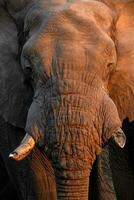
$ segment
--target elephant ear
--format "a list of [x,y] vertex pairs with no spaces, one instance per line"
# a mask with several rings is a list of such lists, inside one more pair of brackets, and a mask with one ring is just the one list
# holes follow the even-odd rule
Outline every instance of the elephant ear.
[[126,5],[122,10],[122,11],[117,21],[116,26],[116,39],[117,43],[116,43],[118,59],[117,62],[117,67],[114,73],[111,75],[109,83],[109,93],[111,97],[115,103],[117,107],[120,117],[122,121],[127,117],[130,121],[134,120],[134,36],[133,38],[134,32],[134,2],[130,2],[126,4]]
[[[1,61],[0,64],[0,114],[5,120],[6,121],[15,126],[19,127],[24,128],[26,122],[28,110],[30,106],[32,99],[32,89],[27,83],[18,63],[13,59],[13,60],[6,57],[6,67],[1,65]],[[0,50],[1,52],[1,47]]]
[[15,24],[3,8],[0,8],[0,114],[6,121],[15,126],[24,128],[28,110],[32,100],[32,96],[33,94],[32,89],[25,76],[23,72],[19,63],[18,54],[18,43],[17,30]]

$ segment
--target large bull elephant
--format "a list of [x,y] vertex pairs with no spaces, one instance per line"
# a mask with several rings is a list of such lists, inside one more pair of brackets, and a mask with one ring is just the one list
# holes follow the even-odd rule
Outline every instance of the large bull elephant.
[[[117,6],[108,1],[103,2],[93,1],[54,1],[33,0],[29,1],[21,1],[20,8],[16,8],[18,4],[13,1],[4,1],[5,8],[18,26],[21,58],[20,61],[24,72],[28,80],[26,81],[25,90],[20,98],[17,91],[16,96],[11,96],[8,103],[9,107],[5,110],[2,104],[0,106],[4,119],[19,127],[22,122],[24,127],[26,117],[21,118],[28,110],[28,115],[25,129],[27,133],[20,146],[10,154],[10,158],[17,160],[21,160],[28,155],[30,151],[34,148],[35,144],[43,147],[41,151],[44,159],[44,155],[47,155],[46,164],[48,167],[50,160],[55,174],[58,199],[88,199],[88,189],[91,169],[97,155],[101,153],[102,149],[108,142],[111,137],[120,147],[124,147],[125,141],[125,136],[121,128],[121,121],[127,117],[131,120],[133,119],[133,104],[131,99],[133,98],[133,76],[131,66],[128,70],[127,66],[133,64],[133,60],[127,63],[128,60],[122,61],[127,53],[122,51],[122,45],[126,45],[126,41],[121,40],[124,38],[123,25],[119,20],[121,15],[118,11],[123,11],[123,2],[118,1]],[[23,101],[29,93],[30,80],[34,89],[34,95],[33,100],[29,109],[25,107],[28,101]],[[20,112],[8,112],[10,107],[14,108],[14,103],[21,99],[18,107]],[[116,198],[113,193],[112,196],[106,198],[111,200]],[[101,157],[106,158],[105,150]],[[9,115],[10,113],[15,113],[15,117]],[[125,77],[123,71],[128,72]],[[41,154],[37,161],[40,161]],[[127,43],[130,48],[132,46]],[[131,102],[127,102],[130,98]],[[34,162],[35,167],[37,162]],[[125,94],[124,87],[126,88]]]
[[108,85],[110,85],[109,80],[110,75],[115,69],[117,58],[113,34],[115,28],[114,23],[115,16],[108,7],[101,3],[92,1],[86,2],[78,2],[70,3],[58,1],[56,2],[38,1],[29,6],[25,19],[24,26],[27,38],[22,50],[21,59],[21,63],[25,73],[30,70],[33,81],[33,85],[35,93],[33,100],[28,113],[26,129],[28,133],[19,148],[13,152],[10,156],[17,160],[24,158],[34,146],[35,143],[44,142],[44,150],[46,154],[51,161],[55,173],[57,189],[57,195],[58,199],[75,199],[79,198],[84,200],[88,198],[88,187],[90,172],[94,161],[104,145],[112,135],[118,137],[115,137],[121,146],[124,146],[124,135],[120,128],[121,124],[116,107],[107,92]]

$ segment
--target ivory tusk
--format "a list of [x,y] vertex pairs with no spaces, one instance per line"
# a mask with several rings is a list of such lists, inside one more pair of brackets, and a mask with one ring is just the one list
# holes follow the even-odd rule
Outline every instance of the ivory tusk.
[[126,143],[126,137],[124,133],[121,128],[117,131],[117,132],[113,134],[113,139],[116,144],[121,148],[124,148]]
[[32,136],[31,136],[27,133],[23,139],[21,143],[14,151],[9,154],[9,158],[14,160],[19,161],[25,158],[31,151],[34,147],[35,146],[35,142]]

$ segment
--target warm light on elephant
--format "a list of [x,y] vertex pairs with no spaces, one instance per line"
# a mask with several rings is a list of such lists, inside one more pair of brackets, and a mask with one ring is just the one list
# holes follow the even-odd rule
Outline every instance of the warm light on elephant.
[[[25,29],[28,30],[29,36],[23,47],[21,55],[21,63],[25,73],[27,73],[28,68],[31,72],[30,76],[33,76],[34,98],[29,110],[25,130],[29,133],[19,147],[10,154],[11,159],[20,160],[27,156],[30,151],[34,147],[34,143],[42,142],[47,150],[45,155],[50,159],[55,172],[58,199],[66,199],[66,194],[70,200],[78,198],[85,200],[88,198],[88,188],[91,169],[97,155],[101,153],[102,149],[112,136],[115,141],[120,147],[124,147],[125,141],[125,137],[122,131],[120,131],[121,123],[116,106],[110,97],[107,90],[108,87],[110,74],[115,70],[117,60],[116,49],[112,35],[114,15],[112,11],[104,4],[96,1],[75,1],[71,3],[57,1],[57,3],[46,1],[40,1],[41,8],[37,12],[36,3],[34,9],[31,7],[25,18]],[[39,18],[40,23],[32,23]],[[76,193],[74,184],[79,188]],[[98,20],[100,17],[102,20]]]
[[[8,74],[15,75],[17,81],[7,88],[6,92],[1,94],[2,104],[0,100],[0,114],[2,113],[4,120],[17,127],[25,129],[26,134],[19,146],[18,142],[9,154],[10,162],[19,161],[18,166],[24,158],[30,158],[33,152],[40,165],[34,163],[34,169],[42,169],[37,175],[36,180],[47,181],[46,171],[53,176],[53,191],[46,193],[51,196],[51,200],[88,200],[90,191],[89,192],[90,176],[93,165],[97,158],[100,158],[100,163],[104,163],[102,153],[106,159],[108,154],[107,146],[111,140],[119,147],[123,150],[127,141],[127,139],[122,129],[122,123],[125,118],[131,121],[134,119],[134,106],[133,102],[134,92],[134,63],[133,59],[134,51],[132,37],[128,37],[128,32],[134,33],[133,25],[130,29],[130,22],[134,21],[134,3],[122,0],[117,0],[116,3],[110,0],[100,0],[96,1],[92,0],[37,0],[15,1],[0,1],[0,3],[12,19],[16,27],[18,41],[18,46],[16,46],[18,57],[14,56],[17,61],[17,67]],[[46,199],[40,192],[45,191],[45,183],[41,186],[39,181],[35,181],[40,195],[39,200]],[[6,88],[6,82],[13,82],[6,76],[6,81],[0,74],[0,82]],[[116,194],[107,191],[105,196],[111,200],[116,199]],[[5,63],[1,74],[5,74],[9,69]],[[114,187],[111,183],[112,177],[106,187]],[[132,13],[133,17],[131,20],[128,13]],[[104,200],[105,191],[100,199]],[[51,188],[52,184],[48,183],[49,187]],[[7,105],[6,110],[3,105]]]
[[9,158],[13,159],[17,161],[24,159],[31,151],[34,147],[35,145],[34,139],[29,135],[27,133],[26,135],[22,141],[20,145],[20,147],[19,147],[13,152],[9,155]]

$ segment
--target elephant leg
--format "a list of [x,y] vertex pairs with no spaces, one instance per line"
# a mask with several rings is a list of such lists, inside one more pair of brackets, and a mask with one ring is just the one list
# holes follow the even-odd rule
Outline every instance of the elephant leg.
[[88,199],[91,200],[98,200],[99,198],[99,192],[97,182],[97,160],[96,160],[93,165],[90,176],[89,192],[89,196]]
[[1,155],[0,156],[0,178],[1,176],[0,181],[0,198],[1,196],[3,193],[3,192],[5,189],[9,182],[9,177],[5,168]]
[[113,179],[110,163],[109,152],[109,145],[107,145],[103,150],[99,156],[97,158],[97,176],[98,192],[99,193],[98,196],[99,200],[117,200],[116,192],[115,189]]
[[125,120],[124,121],[122,126],[124,133],[125,131],[126,137],[127,139],[126,144],[124,149],[120,149],[118,146],[111,142],[109,147],[109,151],[110,163],[112,171],[114,184],[117,195],[117,199],[120,200],[133,200],[134,198],[134,161],[133,157],[134,149],[134,122],[132,122],[130,123],[127,119]]
[[129,156],[130,152],[127,150],[127,146],[122,150],[116,146],[117,145],[111,143],[110,146],[110,163],[112,171],[113,177],[113,179],[118,200],[124,200],[128,199],[129,200],[133,200],[134,198],[134,171],[132,167],[131,163],[128,156]]
[[[97,159],[97,174],[98,184],[99,196],[99,200],[117,200],[127,200],[125,199],[133,200],[134,198],[134,189],[133,191],[134,185],[134,172],[132,168],[131,162],[129,160],[129,156],[130,152],[128,152],[128,143],[130,142],[127,142],[126,147],[123,149],[119,148],[116,144],[111,141],[110,142],[104,149]],[[129,136],[128,135],[127,139],[129,140]]]
[[[0,138],[0,150],[2,157],[10,178],[11,178],[12,182],[15,186],[17,190],[19,198],[23,200],[42,200],[41,195],[42,193],[44,196],[43,200],[49,199],[49,194],[47,191],[45,194],[45,191],[46,181],[44,186],[42,180],[46,180],[46,176],[44,167],[41,161],[39,162],[40,159],[36,155],[37,148],[34,153],[32,155],[20,162],[17,162],[9,159],[9,154],[15,147],[19,145],[20,142],[24,136],[24,131],[21,129],[13,126],[7,123],[1,118],[0,119],[0,133],[1,131]],[[41,169],[40,173],[39,174],[39,169]],[[37,180],[38,182],[38,188],[37,185]],[[43,172],[41,175],[41,171]],[[44,190],[44,192],[41,191]]]
[[30,174],[30,168],[28,164],[28,159],[26,159],[20,163],[14,162],[8,158],[9,152],[20,142],[24,135],[24,131],[21,129],[13,126],[4,121],[1,117],[0,119],[0,149],[1,155],[8,173],[10,178],[12,182],[15,186],[17,190],[19,198],[23,200],[27,200],[27,196],[30,196],[32,192],[33,194],[33,189],[29,179],[31,175]]
[[10,180],[9,176],[6,169],[4,165],[4,163],[0,154],[0,199],[3,200],[7,200],[14,199],[18,200],[17,192],[16,191],[13,185]]

